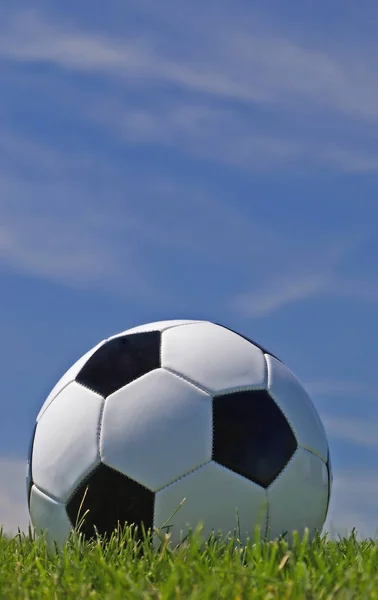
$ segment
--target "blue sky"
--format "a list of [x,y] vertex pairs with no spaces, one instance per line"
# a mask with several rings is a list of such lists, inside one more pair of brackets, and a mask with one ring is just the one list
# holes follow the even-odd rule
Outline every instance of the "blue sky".
[[378,10],[375,2],[365,1],[363,11],[352,1],[282,3],[277,0],[208,2],[168,0],[90,1],[50,2],[4,2],[0,9],[0,355],[0,520],[8,531],[25,526],[24,462],[34,418],[47,393],[68,366],[100,339],[137,324],[160,319],[197,318],[220,321],[251,336],[282,358],[308,387],[329,434],[336,478],[329,524],[338,531],[356,526],[362,535],[373,535],[378,527],[378,436],[378,394],[376,385],[378,276],[376,263],[378,250],[378,76],[376,67]]

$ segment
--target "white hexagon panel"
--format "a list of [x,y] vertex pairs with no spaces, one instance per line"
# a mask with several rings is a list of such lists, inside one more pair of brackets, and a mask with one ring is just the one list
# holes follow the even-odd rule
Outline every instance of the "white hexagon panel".
[[211,393],[224,393],[237,389],[264,389],[266,385],[266,367],[263,352],[259,347],[236,333],[224,327],[208,322],[202,322],[165,330],[162,335],[161,362],[163,367],[180,374]]
[[53,549],[55,545],[59,548],[63,546],[73,528],[67,514],[65,505],[51,498],[38,489],[33,485],[31,489],[30,498],[30,515],[33,523],[38,524],[38,533],[43,532],[48,546]]
[[212,400],[209,395],[177,375],[160,368],[150,372],[110,395],[106,400],[102,422],[100,446],[101,460],[104,464],[120,472],[141,484],[150,490],[155,491],[210,460],[212,449]]
[[268,390],[269,394],[275,401],[278,406],[289,422],[295,434],[299,445],[303,448],[308,449],[316,454],[326,462],[328,457],[328,440],[322,423],[314,405],[307,393],[299,381],[289,368],[272,356],[266,354],[266,358],[268,369]]
[[294,455],[284,470],[267,490],[269,506],[268,535],[272,540],[284,534],[290,539],[293,531],[297,531],[301,537],[307,527],[311,536],[322,529],[327,511],[330,491],[327,466],[320,458],[298,446]]
[[41,491],[62,502],[66,502],[75,489],[85,477],[99,462],[99,454],[98,441],[100,421],[103,404],[103,400],[100,396],[75,382],[70,382],[51,403],[38,422],[35,433],[32,454],[32,478],[34,483]]
[[256,484],[216,463],[211,462],[160,491],[156,495],[154,513],[154,525],[158,528],[164,527],[162,531],[168,530],[171,536],[171,540],[174,545],[178,544],[185,536],[190,528],[194,529],[199,524],[203,525],[202,535],[205,540],[213,531],[226,536],[235,532],[244,544],[248,538],[253,538],[256,528],[260,527],[263,535],[265,535],[267,508],[267,497],[264,489]]

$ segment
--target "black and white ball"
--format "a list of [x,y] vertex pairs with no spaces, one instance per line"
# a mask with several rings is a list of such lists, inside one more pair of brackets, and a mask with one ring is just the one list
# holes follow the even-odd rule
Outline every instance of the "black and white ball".
[[[321,421],[307,393],[294,375],[282,362],[256,343],[225,327],[206,321],[164,321],[136,327],[104,340],[75,363],[55,386],[39,412],[31,444],[28,464],[27,487],[31,521],[36,530],[44,530],[48,541],[62,545],[82,514],[88,511],[82,530],[86,537],[91,538],[96,528],[100,534],[109,535],[119,525],[134,523],[147,529],[167,525],[174,544],[178,543],[190,528],[202,523],[205,537],[213,531],[226,533],[237,531],[243,541],[252,536],[257,525],[265,537],[273,538],[294,530],[302,534],[306,527],[313,533],[322,529],[328,509],[332,480],[327,438]],[[185,497],[180,509],[171,517]]]

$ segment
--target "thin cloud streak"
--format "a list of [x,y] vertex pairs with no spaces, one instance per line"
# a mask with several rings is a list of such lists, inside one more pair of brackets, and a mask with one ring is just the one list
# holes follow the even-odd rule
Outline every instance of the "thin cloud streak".
[[341,440],[367,448],[373,449],[378,447],[378,441],[376,420],[376,416],[364,417],[349,416],[323,415],[322,418],[329,435],[335,439]]
[[302,159],[308,153],[305,145],[299,140],[292,140],[272,134],[265,134],[252,124],[248,122],[248,118],[238,116],[236,112],[230,109],[222,109],[204,104],[172,102],[168,101],[160,107],[137,108],[117,102],[104,100],[86,114],[93,123],[110,128],[113,134],[128,144],[173,147],[186,154],[224,164],[257,172],[286,167]]
[[296,302],[310,298],[317,295],[325,290],[330,280],[330,275],[326,273],[320,273],[316,275],[290,276],[282,277],[257,287],[254,291],[237,294],[231,302],[235,311],[244,316],[253,318],[264,317],[278,310],[284,306]]
[[[115,292],[122,281],[121,275],[127,268],[127,280],[136,295],[149,293],[146,283],[141,276],[142,270],[138,268],[138,258],[128,242],[120,235],[130,232],[130,224],[125,216],[122,231],[107,225],[107,211],[100,208],[107,203],[101,201],[101,193],[95,198],[82,186],[75,186],[68,180],[60,180],[41,182],[22,180],[18,181],[16,177],[0,175],[0,263],[21,274],[29,273],[40,278],[71,285],[80,289],[107,288],[110,293]],[[32,203],[33,211],[27,209]]]
[[[378,150],[371,129],[366,127],[365,120],[378,121],[378,113],[375,100],[378,92],[378,81],[373,64],[369,64],[362,55],[360,65],[337,54],[333,48],[308,48],[290,38],[289,34],[272,33],[266,23],[262,29],[257,19],[251,14],[251,27],[246,28],[245,21],[204,12],[203,19],[217,22],[217,27],[198,27],[191,19],[184,24],[179,18],[175,26],[181,33],[163,45],[154,25],[154,11],[149,8],[145,25],[139,32],[125,30],[121,36],[106,34],[100,30],[94,31],[63,18],[48,18],[35,10],[13,12],[0,27],[0,59],[7,62],[49,64],[60,70],[63,78],[77,71],[89,76],[97,75],[112,81],[116,88],[112,96],[120,99],[117,104],[98,93],[82,110],[81,118],[108,129],[129,144],[160,144],[173,146],[198,157],[253,171],[282,168],[287,170],[296,165],[308,166],[313,164],[347,172],[375,172],[378,168]],[[154,90],[154,107],[133,107],[128,94],[145,89]],[[170,97],[183,93],[189,95],[185,103],[165,100],[161,84],[170,89]],[[276,125],[261,129],[255,110],[267,111],[265,122],[270,123],[272,114]],[[356,118],[362,122],[347,135]],[[359,72],[369,72],[371,76],[360,80]],[[327,127],[328,121],[332,122],[331,135]],[[314,119],[320,126],[314,128]]]
[[[306,123],[302,128],[295,127],[296,134],[289,127],[294,114],[288,114],[274,131],[261,126],[252,106],[239,113],[234,106],[220,107],[218,103],[192,100],[180,101],[164,98],[150,106],[136,106],[127,98],[123,101],[105,98],[94,102],[92,107],[82,116],[93,124],[104,128],[126,144],[142,146],[161,146],[172,147],[186,154],[254,172],[260,172],[276,170],[293,171],[295,167],[307,168],[313,164],[339,171],[355,173],[364,173],[375,172],[378,168],[378,150],[374,147],[368,151],[355,146],[348,148],[349,141],[340,140],[339,146],[334,139],[318,139],[315,131],[307,129]],[[319,124],[323,120],[319,115]]]
[[231,305],[236,312],[245,317],[255,318],[267,316],[287,305],[312,298],[321,297],[335,297],[352,299],[360,301],[376,302],[378,295],[378,282],[367,278],[359,280],[358,284],[353,278],[339,277],[338,268],[342,261],[355,251],[367,238],[363,236],[356,236],[343,241],[336,247],[324,250],[323,242],[323,251],[310,257],[302,253],[300,259],[291,263],[290,270],[280,269],[279,274],[270,278],[266,277],[255,289],[235,295],[231,301]]
[[[225,300],[232,312],[251,318],[267,316],[287,305],[325,294],[343,294],[365,300],[374,300],[374,282],[365,282],[366,286],[341,285],[337,278],[337,265],[361,244],[363,236],[346,235],[339,240],[299,241],[291,238],[290,232],[278,231],[264,223],[246,218],[242,212],[205,192],[173,179],[151,176],[148,181],[142,181],[130,171],[122,173],[107,160],[88,154],[81,168],[81,178],[76,177],[77,162],[56,149],[32,144],[29,140],[13,139],[9,134],[3,137],[4,158],[0,162],[0,261],[20,273],[30,273],[42,278],[86,289],[103,289],[108,293],[121,292],[127,288],[134,297],[154,295],[157,302],[162,291],[157,289],[149,265],[150,257],[158,252],[167,253],[177,261],[185,261],[188,256],[201,263],[201,268],[211,272],[215,265],[234,272],[236,264],[247,285],[251,279],[255,281],[254,289]],[[27,174],[20,179],[18,167],[24,164],[30,149],[34,149]],[[101,187],[96,187],[98,171],[104,175]],[[218,245],[219,236],[227,240],[227,244]],[[268,257],[264,250],[267,246],[271,250]],[[31,201],[34,212],[28,214]],[[50,162],[42,160],[50,155]]]
[[[291,264],[295,264],[294,258],[299,255],[296,246],[292,247],[285,235],[258,221],[254,222],[238,210],[213,197],[209,193],[170,178],[152,176],[142,181],[129,170],[116,168],[110,159],[88,153],[80,166],[80,177],[76,176],[78,167],[75,158],[60,152],[58,148],[33,143],[5,132],[1,142],[4,152],[0,161],[0,261],[18,272],[31,273],[39,277],[83,288],[95,288],[99,286],[111,293],[125,286],[135,295],[154,295],[158,300],[159,292],[151,281],[150,257],[160,251],[185,262],[188,256],[210,270],[217,266],[234,270],[236,264],[241,271],[253,264],[261,265],[261,273],[256,269],[255,277],[260,278],[262,273],[273,273],[282,267],[279,261],[261,263],[261,255],[264,244],[276,249],[282,263],[290,257]],[[27,172],[20,178],[19,173],[26,165],[29,152],[31,157]],[[319,251],[316,246],[307,250],[308,259]],[[219,247],[218,240],[223,234],[228,243]],[[101,172],[101,186],[97,184]]]
[[[124,77],[135,77],[151,83],[161,80],[193,91],[244,102],[285,104],[293,101],[314,104],[357,116],[377,120],[378,110],[375,101],[378,89],[378,80],[373,62],[369,63],[361,49],[355,49],[355,60],[350,60],[347,46],[344,54],[329,46],[307,46],[265,24],[265,32],[261,21],[252,11],[242,18],[230,18],[228,13],[203,12],[203,19],[208,22],[198,29],[193,20],[176,20],[175,25],[178,34],[164,50],[157,35],[153,12],[139,35],[127,30],[121,38],[83,29],[78,25],[60,18],[60,22],[49,20],[37,11],[14,12],[3,24],[0,41],[0,56],[8,60],[28,62],[48,62],[62,68],[89,72],[96,71]],[[180,53],[175,45],[180,40]]]
[[[87,152],[82,162],[58,149],[5,133],[1,143],[4,152],[0,161],[0,262],[20,273],[31,273],[41,278],[84,289],[100,289],[109,293],[128,293],[135,297],[149,297],[153,293],[157,303],[170,291],[159,287],[150,266],[151,257],[162,251],[176,261],[200,260],[201,268],[210,273],[215,267],[234,272],[236,266],[247,288],[249,280],[256,282],[253,289],[224,299],[226,309],[248,318],[264,317],[290,304],[322,295],[339,295],[365,301],[375,300],[375,281],[358,282],[339,281],[337,266],[365,240],[364,236],[346,234],[338,239],[298,240],[290,235],[290,231],[278,230],[263,222],[246,217],[240,209],[228,205],[221,199],[167,175],[153,176],[141,181],[140,177],[113,164],[109,158]],[[27,168],[27,172],[20,178],[20,171]],[[219,246],[220,237],[228,242]],[[268,256],[264,250],[267,246],[270,251]],[[30,153],[30,165],[26,159]]]
[[371,385],[363,381],[336,380],[334,381],[319,381],[307,382],[304,384],[306,388],[311,395],[319,397],[324,396],[340,396],[350,398],[361,396],[366,400],[366,398],[375,398],[378,402],[378,390]]

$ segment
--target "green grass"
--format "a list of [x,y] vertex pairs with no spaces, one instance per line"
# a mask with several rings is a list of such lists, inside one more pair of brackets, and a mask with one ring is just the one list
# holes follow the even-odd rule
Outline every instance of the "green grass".
[[100,540],[85,543],[77,534],[73,535],[61,553],[49,554],[43,539],[20,534],[11,540],[0,534],[0,599],[68,599],[72,598],[131,599],[149,598],[160,599],[269,599],[358,599],[378,598],[378,544],[374,540],[358,542],[354,536],[336,541],[320,537],[311,543],[295,539],[291,549],[284,540],[268,543],[260,541],[258,534],[244,547],[236,540],[227,543],[213,539],[202,545],[195,534],[182,546],[173,550],[164,542],[160,550],[154,550],[148,537],[141,543],[137,542],[133,530],[126,528],[121,532],[115,532],[107,544]]

